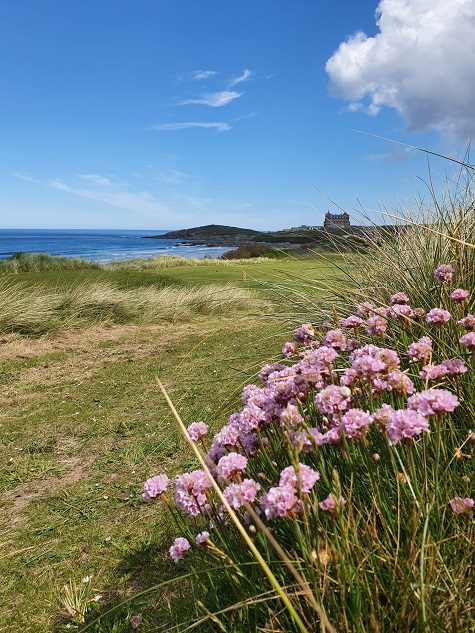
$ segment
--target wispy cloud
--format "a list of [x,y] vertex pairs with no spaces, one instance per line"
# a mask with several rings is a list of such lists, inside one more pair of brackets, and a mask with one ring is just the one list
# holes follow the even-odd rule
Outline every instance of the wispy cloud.
[[79,174],[78,177],[87,181],[91,183],[92,184],[100,186],[109,186],[111,185],[111,181],[109,178],[105,178],[99,175],[95,174]]
[[180,123],[175,123],[152,125],[150,129],[158,131],[171,131],[188,129],[193,128],[201,128],[214,129],[218,132],[223,132],[232,129],[228,123],[220,122],[182,122]]
[[208,70],[196,70],[192,72],[193,79],[197,80],[206,79],[217,74],[216,71]]
[[158,180],[162,183],[168,185],[180,184],[183,180],[187,178],[186,174],[178,170],[173,169],[166,173],[162,173],[158,176]]
[[49,187],[63,191],[73,191],[69,186],[62,181],[58,179],[53,179],[55,180],[51,180],[47,183]]
[[180,102],[180,105],[197,104],[203,104],[212,107],[221,107],[240,97],[244,93],[240,93],[233,91],[226,90],[224,91],[219,91],[211,93],[206,93],[196,98],[184,100]]
[[229,88],[231,88],[239,83],[240,83],[247,80],[253,73],[253,72],[247,69],[244,69],[243,73],[239,76],[231,80],[230,85],[229,83]]

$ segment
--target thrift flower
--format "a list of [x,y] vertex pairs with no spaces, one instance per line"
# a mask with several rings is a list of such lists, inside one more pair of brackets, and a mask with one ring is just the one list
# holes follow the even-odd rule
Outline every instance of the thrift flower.
[[424,336],[417,341],[410,344],[408,348],[408,354],[410,358],[420,360],[425,360],[431,355],[432,351],[432,340],[428,336]]
[[145,501],[149,501],[154,498],[160,495],[165,491],[170,480],[165,474],[161,474],[148,479],[144,484],[144,488],[143,497]]
[[437,280],[441,284],[445,282],[450,283],[452,280],[453,275],[455,271],[451,265],[441,264],[434,272],[434,276]]
[[231,506],[237,509],[241,507],[245,503],[253,503],[257,494],[260,489],[260,484],[251,479],[245,479],[239,484],[232,483],[223,490],[223,495]]
[[293,487],[284,485],[285,486],[272,487],[260,498],[260,504],[264,512],[267,519],[286,517],[291,511],[298,512],[301,510],[301,505],[296,495],[295,489]]
[[296,491],[298,490],[298,481],[300,476],[301,493],[309,493],[314,485],[320,478],[320,474],[305,464],[299,463],[299,474],[296,473],[294,466],[289,466],[283,469],[280,475],[279,486],[288,486],[292,488]]
[[346,328],[347,329],[356,329],[362,325],[363,324],[363,320],[359,317],[355,315],[351,315],[351,316],[341,322],[342,327]]
[[247,458],[237,453],[233,452],[222,457],[217,464],[217,470],[218,474],[221,479],[230,479],[239,473],[247,467]]
[[475,351],[475,333],[473,332],[468,332],[468,333],[462,336],[459,340],[467,349],[471,351]]
[[463,303],[467,298],[469,294],[469,292],[468,291],[463,289],[458,288],[452,292],[449,298],[458,303]]
[[432,364],[428,364],[423,367],[419,374],[420,378],[424,380],[433,381],[438,380],[443,377],[449,373],[447,367],[442,364],[436,365]]
[[298,352],[298,347],[297,343],[293,342],[286,342],[282,350],[282,354],[285,358],[289,358],[293,356],[296,356]]
[[461,359],[456,358],[449,360],[443,360],[441,364],[445,367],[447,371],[447,375],[451,376],[460,375],[466,373],[468,369],[464,362]]
[[365,436],[372,422],[372,417],[369,413],[356,408],[352,408],[343,415],[341,422],[343,428],[347,436],[351,438]]
[[205,546],[206,542],[209,538],[209,532],[205,531],[203,531],[196,536],[195,542],[197,546]]
[[344,351],[347,347],[347,343],[345,335],[341,329],[334,329],[329,331],[328,331],[324,338],[323,343],[325,346],[330,347]]
[[454,512],[458,514],[469,513],[473,508],[475,504],[474,499],[470,498],[464,498],[456,497],[450,500],[450,504]]
[[302,326],[295,330],[294,335],[294,341],[297,343],[301,343],[307,345],[315,339],[316,333],[311,323],[307,323],[302,325]]
[[428,323],[432,323],[440,326],[449,321],[451,317],[451,313],[446,310],[439,308],[433,308],[426,314],[425,321]]
[[189,425],[187,429],[189,434],[192,441],[196,442],[207,434],[208,430],[208,425],[203,422],[196,422]]
[[408,304],[409,303],[409,299],[405,293],[404,292],[400,292],[393,295],[392,296],[390,300],[390,305],[404,304]]
[[415,437],[423,432],[429,432],[429,421],[422,415],[414,410],[397,410],[389,413],[388,420],[386,428],[389,444],[394,445],[403,439]]
[[208,476],[203,470],[196,470],[189,473],[185,473],[177,476],[175,487],[175,501],[178,507],[191,516],[199,516],[202,507],[207,503],[207,496],[205,491],[212,486]]
[[465,329],[471,331],[471,330],[475,330],[475,316],[471,314],[468,314],[467,316],[459,320],[457,323]]
[[341,494],[338,500],[332,492],[326,497],[327,498],[318,504],[321,510],[329,514],[335,514],[337,507],[343,507],[346,503],[346,501]]
[[171,547],[170,546],[169,553],[170,557],[177,562],[178,560],[182,559],[185,552],[189,550],[191,546],[189,542],[186,538],[182,537],[177,537]]
[[452,412],[459,403],[457,397],[447,390],[441,389],[429,389],[418,393],[416,393],[409,398],[407,402],[408,409],[416,411],[426,417],[447,412]]

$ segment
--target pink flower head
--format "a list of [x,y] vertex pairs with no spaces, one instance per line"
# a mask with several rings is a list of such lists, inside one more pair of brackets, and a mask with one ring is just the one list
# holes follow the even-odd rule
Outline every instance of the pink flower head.
[[468,333],[462,336],[459,340],[467,349],[471,351],[475,351],[475,333],[473,332],[468,332]]
[[366,434],[372,422],[372,417],[369,413],[356,408],[352,408],[343,415],[341,423],[346,435],[351,438],[358,437],[364,437]]
[[457,288],[451,294],[449,298],[458,303],[463,303],[467,298],[469,294],[469,292],[468,291],[463,289]]
[[[269,376],[276,371],[281,371],[286,366],[278,362],[271,365],[267,364],[262,368],[258,375],[259,379],[262,383],[266,383]],[[287,345],[295,346],[295,350],[297,350],[297,345],[293,343],[287,343]],[[294,353],[290,355],[295,355]]]
[[366,319],[373,314],[374,314],[375,308],[370,302],[363,302],[363,303],[357,306],[357,312],[359,316],[365,319]]
[[286,342],[282,350],[282,354],[284,358],[289,358],[293,356],[296,356],[298,352],[298,348],[297,343],[293,342]]
[[390,303],[390,305],[403,304],[407,304],[409,303],[409,299],[405,293],[404,292],[400,292],[391,296]]
[[474,499],[470,498],[464,498],[456,497],[450,500],[450,504],[454,512],[458,514],[469,513],[473,508],[475,504]]
[[367,333],[371,335],[374,334],[384,335],[386,331],[387,327],[387,319],[379,315],[371,315],[367,321],[367,325],[365,329]]
[[409,398],[407,402],[408,409],[419,412],[423,416],[428,417],[432,415],[438,415],[447,412],[452,412],[459,403],[457,397],[450,392],[444,389],[430,389],[416,393]]
[[411,438],[421,434],[423,432],[429,432],[429,421],[422,415],[414,410],[396,410],[389,413],[388,420],[386,427],[387,436],[390,444],[393,445],[406,438]]
[[301,493],[309,493],[314,485],[320,478],[319,473],[305,464],[299,463],[299,474],[296,473],[294,466],[289,466],[283,469],[280,475],[279,486],[288,486],[292,488],[296,491],[298,490],[298,482],[300,477]]
[[457,323],[465,329],[470,331],[475,330],[475,316],[471,314],[468,314],[467,316],[459,320]]
[[178,560],[182,559],[185,552],[189,550],[191,546],[189,542],[185,537],[179,537],[174,540],[174,544],[170,547],[169,552],[170,557],[177,562]]
[[339,499],[336,499],[336,496],[331,492],[323,501],[318,504],[321,510],[329,514],[334,515],[338,507],[342,507],[346,504],[346,500],[340,495]]
[[143,497],[145,501],[149,501],[154,498],[160,495],[165,491],[170,480],[165,474],[161,474],[148,479],[144,484],[144,488]]
[[441,364],[445,367],[447,371],[447,375],[452,376],[462,375],[468,371],[468,368],[462,360],[458,358],[456,358],[449,360],[443,360]]
[[291,511],[298,512],[301,510],[301,504],[298,499],[294,488],[290,486],[280,486],[276,487],[272,487],[260,498],[260,504],[265,514],[267,519],[286,517]]
[[417,341],[410,344],[408,348],[408,354],[410,358],[420,360],[425,360],[431,355],[432,351],[432,340],[428,336],[424,336]]
[[315,399],[318,411],[323,415],[333,416],[334,415],[338,416],[338,412],[346,410],[349,406],[351,401],[351,391],[346,387],[339,387],[336,385],[329,385],[316,394]]
[[432,323],[440,326],[445,323],[446,323],[450,320],[451,316],[450,312],[446,310],[439,308],[433,308],[426,314],[425,321],[428,323]]
[[217,470],[218,474],[221,479],[231,479],[247,467],[247,458],[240,454],[235,452],[233,452],[222,457],[217,464]]
[[209,533],[210,532],[204,531],[197,535],[195,541],[196,545],[200,547],[204,546],[209,538]]
[[207,434],[208,430],[208,426],[206,423],[199,421],[201,422],[196,422],[189,425],[187,429],[190,437],[192,441],[196,442]]
[[429,365],[425,365],[419,373],[420,378],[424,380],[433,381],[439,380],[445,376],[449,373],[447,367],[443,364],[436,365],[432,364],[427,364]]
[[434,270],[434,276],[440,284],[445,282],[449,283],[452,281],[454,270],[452,266],[447,264],[441,264],[438,268]]
[[232,483],[223,490],[223,495],[231,506],[237,509],[241,507],[245,503],[253,503],[257,494],[260,489],[260,484],[251,479],[245,479],[239,484]]
[[306,323],[294,331],[294,341],[297,343],[301,343],[307,345],[314,340],[316,334],[312,324]]
[[201,470],[196,470],[189,473],[185,473],[177,476],[175,487],[175,502],[178,507],[191,516],[198,516],[207,502],[207,496],[205,491],[212,486],[212,484],[207,474]]
[[345,335],[341,329],[334,329],[329,331],[328,331],[324,338],[323,343],[325,346],[330,347],[344,351],[347,347],[347,343]]
[[351,315],[346,319],[341,322],[342,327],[346,328],[347,329],[356,329],[362,325],[363,324],[363,320],[359,317],[355,315]]
[[389,315],[394,319],[398,319],[403,320],[407,318],[412,318],[414,315],[413,309],[409,305],[403,304],[394,304],[389,310]]

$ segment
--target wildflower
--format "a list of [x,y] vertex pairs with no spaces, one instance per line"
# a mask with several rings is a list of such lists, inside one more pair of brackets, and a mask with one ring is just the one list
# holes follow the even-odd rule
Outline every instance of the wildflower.
[[316,334],[312,324],[306,323],[294,331],[294,341],[297,343],[301,343],[307,345],[314,340]]
[[316,394],[315,399],[318,410],[322,415],[334,416],[335,414],[338,418],[338,412],[346,410],[350,404],[351,398],[351,390],[349,396],[345,396],[346,391],[342,393],[340,389],[337,385],[330,385]]
[[452,278],[455,271],[451,265],[443,264],[438,267],[438,268],[434,270],[434,276],[440,284],[441,283],[445,282],[450,283],[452,280]]
[[391,391],[393,390],[404,395],[408,393],[411,394],[415,391],[414,385],[411,379],[402,370],[396,369],[388,373],[386,384],[386,390]]
[[144,488],[143,497],[145,501],[149,501],[154,498],[162,494],[166,489],[170,480],[165,474],[161,474],[148,479],[144,484]]
[[470,331],[475,330],[475,316],[471,314],[468,314],[467,316],[459,320],[457,323],[465,329]]
[[335,514],[337,507],[342,507],[346,504],[346,500],[340,495],[339,499],[336,499],[336,496],[331,492],[323,501],[318,504],[321,510],[329,514]]
[[454,512],[458,514],[466,513],[470,512],[473,508],[475,504],[474,499],[470,498],[465,498],[455,497],[449,502]]
[[406,438],[411,438],[424,432],[429,432],[429,423],[426,417],[414,410],[395,410],[389,414],[386,428],[389,444],[393,445]]
[[389,315],[394,319],[400,319],[404,320],[406,318],[411,318],[415,315],[412,309],[409,305],[403,304],[394,304],[389,310]]
[[451,294],[449,298],[458,303],[463,303],[467,298],[469,294],[469,292],[468,291],[463,289],[457,288]]
[[282,350],[282,354],[285,358],[289,358],[293,356],[296,356],[298,352],[298,348],[297,343],[293,342],[286,342]]
[[260,484],[251,479],[245,479],[239,484],[232,483],[223,490],[223,495],[231,506],[237,509],[241,507],[245,503],[253,503],[257,494],[260,489]]
[[432,351],[432,340],[428,336],[424,336],[417,341],[410,344],[408,348],[408,354],[410,358],[420,360],[425,360],[431,355]]
[[[278,362],[271,365],[267,364],[262,368],[258,375],[259,379],[262,383],[266,383],[269,375],[277,371],[281,371],[286,366]],[[295,347],[295,352],[291,354],[291,356],[296,354],[297,345],[293,343],[286,343],[286,345],[290,345]]]
[[286,517],[290,512],[299,512],[301,509],[301,505],[296,495],[295,489],[285,484],[284,486],[272,487],[260,498],[260,504],[264,512],[267,519]]
[[438,326],[448,322],[451,318],[451,314],[446,310],[439,308],[433,308],[426,314],[425,321],[428,323],[432,323]]
[[298,483],[300,480],[301,492],[304,493],[309,493],[314,485],[320,478],[320,474],[305,464],[299,463],[298,474],[292,465],[283,469],[280,475],[279,486],[291,486],[296,492],[298,488]]
[[185,473],[177,476],[175,487],[175,501],[178,507],[191,516],[198,516],[201,510],[205,505],[207,501],[207,496],[205,491],[212,486],[212,484],[207,474],[201,470],[196,470],[189,473]]
[[341,423],[346,435],[351,438],[358,437],[363,437],[367,432],[369,427],[372,422],[372,417],[369,413],[356,408],[352,408],[343,415]]
[[203,531],[196,536],[195,541],[196,545],[200,547],[200,546],[204,546],[209,538],[209,532],[205,531]]
[[404,304],[408,304],[409,303],[409,299],[405,293],[404,292],[400,292],[391,296],[390,301],[390,305]]
[[347,343],[345,335],[341,329],[334,329],[329,331],[328,331],[324,338],[323,343],[325,346],[330,347],[344,351],[347,347]]
[[363,303],[357,306],[357,312],[359,316],[365,319],[366,319],[371,316],[374,312],[375,308],[370,302],[363,302]]
[[223,456],[219,461],[217,465],[217,471],[220,478],[225,479],[230,479],[239,473],[247,467],[247,458],[237,453],[233,452],[227,455]]
[[190,424],[187,430],[192,441],[196,442],[207,434],[208,430],[208,425],[203,422],[196,422],[191,424]]
[[414,319],[416,319],[422,321],[426,314],[425,310],[422,308],[415,308],[413,311],[414,315]]
[[341,322],[342,327],[346,328],[347,329],[355,329],[355,330],[363,324],[363,320],[359,317],[355,315],[351,315],[346,319]]
[[447,390],[441,389],[429,389],[421,392],[416,393],[409,398],[407,402],[408,409],[416,411],[426,417],[433,415],[438,415],[445,412],[452,412],[459,403],[457,397]]
[[466,373],[468,369],[464,362],[460,358],[456,358],[449,360],[443,360],[441,364],[445,367],[447,371],[447,375],[452,376],[460,375]]
[[373,421],[381,430],[385,429],[388,423],[390,415],[394,413],[394,409],[390,405],[383,403],[381,408],[374,411],[372,415]]
[[172,559],[176,561],[182,559],[185,552],[189,550],[191,546],[189,542],[186,538],[182,537],[177,537],[174,541],[173,545],[169,549],[169,554]]
[[429,364],[425,365],[419,373],[420,378],[424,380],[433,381],[438,380],[448,374],[448,370],[446,366],[442,364],[437,365]]
[[462,336],[459,340],[467,349],[471,351],[475,351],[475,333],[473,332],[468,332],[468,333]]
[[371,335],[376,334],[384,335],[386,331],[387,327],[387,320],[379,315],[374,315],[369,317],[367,321],[367,326],[365,329],[367,333]]

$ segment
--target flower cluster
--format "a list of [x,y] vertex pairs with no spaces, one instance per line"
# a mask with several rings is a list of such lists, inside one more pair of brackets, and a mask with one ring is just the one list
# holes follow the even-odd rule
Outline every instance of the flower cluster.
[[[367,447],[371,438],[384,436],[389,446],[414,442],[456,409],[460,402],[451,390],[469,369],[462,358],[437,358],[437,339],[426,334],[429,323],[440,329],[451,320],[451,312],[437,306],[428,311],[410,306],[409,296],[401,292],[391,296],[388,306],[376,306],[366,301],[357,307],[357,312],[340,321],[335,314],[334,325],[323,323],[320,329],[308,322],[294,331],[293,340],[283,347],[283,362],[265,365],[259,373],[260,386],[247,384],[242,393],[242,406],[212,438],[205,459],[209,471],[220,483],[225,501],[220,503],[207,472],[200,470],[178,475],[175,482],[175,503],[190,517],[201,517],[209,530],[213,529],[216,519],[226,522],[226,508],[241,512],[243,520],[252,527],[251,509],[265,521],[296,520],[305,512],[318,507],[335,522],[347,502],[341,494],[326,491],[320,475],[312,466],[320,450],[338,450],[344,455],[350,445],[358,442]],[[414,335],[410,344],[399,353],[380,344],[391,327],[402,328]],[[475,351],[475,316],[469,314],[457,322],[467,332],[459,338],[461,355]],[[291,464],[279,471],[275,462],[269,472],[261,473],[259,464],[271,462],[259,458],[266,454],[268,445],[288,453]],[[145,482],[143,497],[148,500],[161,495],[169,483],[166,475],[159,475]],[[188,427],[190,439],[202,442],[209,429],[204,422],[195,422]],[[178,561],[191,546],[186,539],[177,539],[170,549],[170,556]],[[451,283],[455,271],[448,265],[442,265],[433,273],[440,284]],[[456,513],[468,512],[473,506],[473,500],[456,497],[449,502]],[[469,292],[457,288],[450,296],[459,311]],[[211,547],[210,532],[205,530],[196,537],[196,545]],[[360,331],[365,340],[354,339]]]

